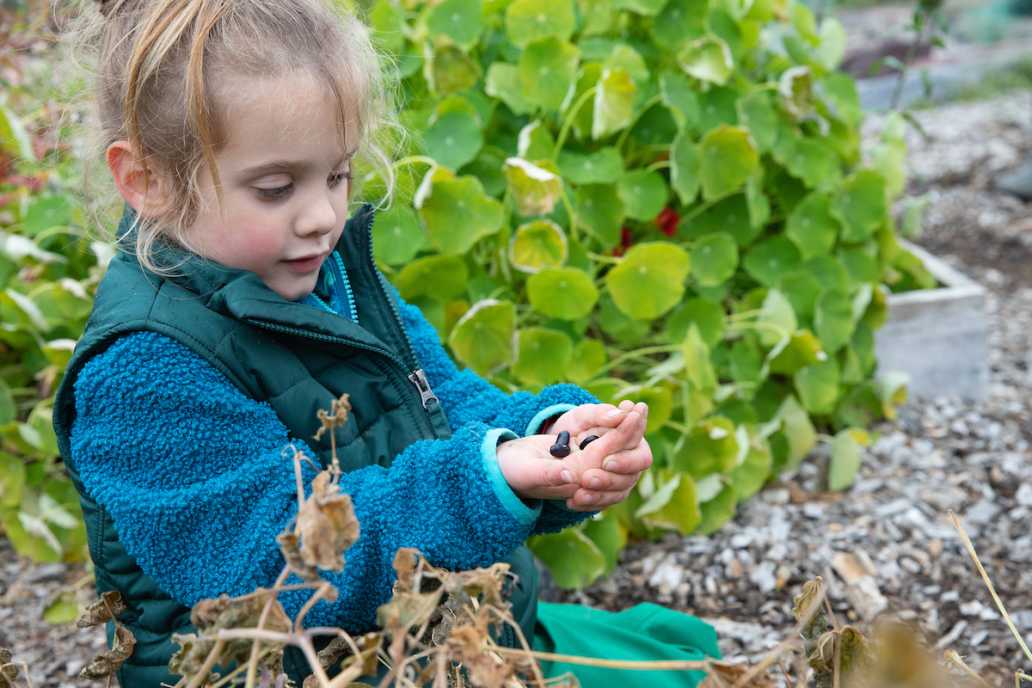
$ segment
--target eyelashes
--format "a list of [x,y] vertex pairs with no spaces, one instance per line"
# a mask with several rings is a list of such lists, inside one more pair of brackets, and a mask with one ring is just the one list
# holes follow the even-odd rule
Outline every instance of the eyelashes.
[[[265,200],[273,201],[280,200],[286,197],[293,188],[293,183],[279,187],[271,188],[256,188],[259,197]],[[345,178],[350,185],[352,178],[352,173],[349,169],[348,171],[337,173],[329,177],[330,184],[331,188],[336,188]]]

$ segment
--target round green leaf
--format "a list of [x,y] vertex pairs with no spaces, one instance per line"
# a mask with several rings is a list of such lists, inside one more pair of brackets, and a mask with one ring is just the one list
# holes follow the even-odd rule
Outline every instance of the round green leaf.
[[797,247],[804,260],[820,255],[828,253],[834,245],[837,237],[839,224],[831,212],[831,199],[822,193],[813,193],[806,197],[792,212],[786,224],[786,234]]
[[692,131],[697,128],[700,117],[700,108],[697,94],[689,79],[676,72],[666,71],[660,75],[660,91],[663,103],[674,112],[682,130]]
[[835,198],[832,207],[832,212],[843,224],[842,240],[848,242],[866,241],[885,220],[887,216],[887,207],[884,177],[872,170],[861,170],[847,180]]
[[4,452],[0,452],[0,508],[16,508],[20,504],[26,481],[25,462],[20,458]]
[[625,208],[614,185],[585,185],[577,188],[575,195],[575,210],[579,224],[598,240],[604,249],[608,249],[616,245],[620,239],[620,229],[625,217]]
[[509,363],[512,358],[513,335],[515,331],[515,306],[511,302],[486,299],[476,303],[459,319],[449,336],[448,343],[459,359],[479,374],[486,375],[501,366]]
[[792,135],[785,137],[780,137],[773,156],[786,167],[792,175],[800,179],[810,188],[829,192],[838,185],[842,176],[839,158],[834,148],[827,143],[813,139]]
[[534,105],[525,98],[520,86],[518,68],[514,65],[499,62],[495,62],[489,67],[485,85],[485,91],[489,96],[502,100],[515,114],[525,114],[533,111]]
[[556,330],[542,327],[530,327],[519,330],[516,359],[511,368],[512,373],[525,384],[541,386],[556,382],[564,378],[572,355],[573,345],[569,337],[565,334]]
[[439,3],[430,7],[427,17],[427,27],[431,36],[440,35],[446,35],[457,44],[467,50],[476,44],[482,29],[481,13],[483,4],[478,0],[443,0]]
[[706,133],[701,143],[701,163],[700,167],[703,196],[707,201],[725,196],[741,189],[749,177],[755,173],[759,166],[758,154],[747,130],[737,127],[723,125]]
[[627,542],[627,531],[621,522],[615,510],[610,509],[603,512],[600,517],[586,519],[583,530],[584,534],[599,548],[606,560],[606,573],[610,572],[616,567],[620,554]]
[[654,170],[638,169],[627,173],[618,181],[617,190],[626,210],[627,216],[636,219],[646,221],[654,219],[664,208],[668,197],[668,190],[665,182],[661,174]]
[[558,161],[558,165],[563,177],[573,184],[601,184],[614,183],[621,179],[624,173],[623,159],[618,150],[612,147],[606,147],[589,154],[579,154],[561,150]]
[[579,530],[574,528],[568,528],[558,533],[529,538],[528,545],[535,555],[548,569],[557,586],[568,589],[584,587],[603,574],[606,567],[606,559],[597,546]]
[[784,468],[790,470],[796,468],[805,456],[816,446],[817,434],[808,414],[793,395],[789,395],[784,400],[778,412],[782,427],[782,431],[788,443],[788,452]]
[[689,254],[677,245],[666,242],[649,242],[636,245],[630,249],[622,261],[606,274],[606,284],[614,302],[621,311],[632,318],[643,320],[659,317],[671,309],[680,301],[684,291],[684,282],[692,268]]
[[749,131],[761,152],[767,152],[772,150],[777,140],[779,129],[778,115],[774,108],[767,90],[757,90],[741,98],[737,104],[739,118]]
[[389,265],[399,265],[408,262],[426,245],[427,238],[413,210],[394,202],[390,208],[376,214],[373,227],[373,245],[375,258]]
[[752,446],[748,449],[744,461],[735,468],[729,475],[729,479],[739,499],[744,500],[749,498],[756,494],[765,483],[771,474],[773,462],[770,450],[765,441],[763,446],[759,448]]
[[714,36],[707,36],[694,41],[680,49],[676,54],[677,63],[685,73],[699,80],[719,85],[726,83],[733,71],[734,67],[733,56],[727,44],[721,39]]
[[670,314],[665,320],[665,330],[667,339],[672,342],[682,342],[693,324],[697,327],[703,341],[707,347],[712,348],[718,345],[722,338],[725,328],[725,314],[723,308],[718,304],[710,300],[699,298],[693,298],[685,301],[674,310]]
[[527,45],[520,56],[517,68],[519,85],[526,100],[547,111],[558,111],[575,80],[579,55],[578,49],[572,44],[554,37],[535,40]]
[[52,625],[60,625],[69,624],[75,621],[79,615],[79,608],[74,591],[69,590],[64,590],[46,605],[43,612],[43,619],[48,623]]
[[441,253],[464,254],[481,238],[495,233],[500,229],[503,221],[503,208],[501,203],[485,194],[479,180],[468,176],[450,177],[439,168],[428,173],[414,199],[414,204],[428,232],[431,244]]
[[671,417],[673,409],[673,393],[669,386],[664,386],[647,387],[639,390],[633,394],[635,400],[645,402],[649,407],[646,432],[650,433],[658,431]]
[[694,203],[700,187],[700,173],[701,159],[699,146],[694,143],[689,136],[682,132],[674,140],[671,146],[670,156],[671,168],[671,184],[683,205],[687,207]]
[[0,426],[5,425],[13,421],[17,418],[17,410],[14,399],[9,386],[3,379],[0,379]]
[[805,409],[812,414],[830,414],[834,409],[838,399],[840,379],[838,366],[834,358],[799,369],[793,377],[796,390]]
[[562,181],[554,164],[546,160],[538,161],[534,163],[515,157],[510,157],[505,162],[504,170],[508,185],[519,213],[524,216],[543,215],[551,212],[562,193]]
[[814,323],[816,332],[822,343],[824,350],[829,353],[835,353],[850,340],[854,326],[852,306],[852,301],[848,293],[835,289],[827,289],[820,294],[815,305]]
[[576,22],[573,3],[571,0],[516,0],[506,8],[505,19],[506,33],[510,41],[518,47],[523,48],[534,40],[551,37],[555,37],[564,41],[572,35]]
[[583,384],[591,380],[607,361],[605,347],[602,342],[594,339],[582,339],[575,347],[567,373],[567,377],[572,381],[579,384]]
[[668,0],[611,0],[614,7],[621,9],[625,9],[635,13],[650,16],[658,14],[666,4]]
[[684,534],[693,532],[701,520],[694,481],[690,475],[684,474],[663,472],[659,487],[642,504],[634,513],[635,517],[642,520],[649,527],[675,531]]
[[828,358],[822,350],[820,342],[810,330],[803,329],[793,333],[788,344],[771,362],[770,371],[779,374],[791,375],[802,368],[818,362],[822,358]]
[[552,158],[555,146],[555,141],[547,126],[540,120],[534,120],[520,129],[517,139],[517,156],[525,160],[546,159]]
[[760,341],[764,346],[771,347],[777,344],[783,339],[787,340],[795,331],[797,327],[796,315],[790,303],[783,293],[776,289],[770,289],[765,297],[757,321],[768,326],[759,332]]
[[682,448],[673,458],[673,465],[676,470],[684,472],[696,478],[703,478],[714,473],[722,473],[733,469],[736,465],[739,448],[734,425],[729,419],[715,416],[699,422],[692,430]]
[[548,267],[557,267],[565,262],[568,250],[566,237],[561,227],[551,220],[539,219],[519,226],[509,243],[509,258],[512,265],[523,272],[534,273]]
[[829,490],[836,491],[845,489],[853,483],[862,463],[862,450],[861,446],[854,437],[854,433],[848,429],[837,433],[832,443],[828,476]]
[[692,323],[689,327],[684,338],[681,343],[681,355],[683,359],[686,376],[697,392],[711,393],[715,390],[717,382],[716,374],[713,368],[709,349],[703,339],[696,324]]
[[436,120],[424,133],[423,138],[428,153],[437,162],[451,169],[455,170],[474,159],[483,144],[483,136],[481,130],[474,117],[463,111],[453,111],[445,114]]
[[633,120],[633,109],[636,87],[629,72],[621,67],[603,69],[595,94],[591,131],[592,138],[598,140],[631,124]]
[[738,249],[736,241],[730,234],[722,232],[708,235],[700,239],[692,246],[691,263],[694,268],[693,273],[697,282],[704,286],[714,286],[725,282],[734,274],[738,264]]
[[662,11],[657,16],[651,27],[652,34],[656,44],[663,46],[669,50],[673,50],[687,40],[702,37],[705,33],[705,22],[708,8],[706,0],[669,0]]
[[396,279],[399,292],[405,300],[427,297],[443,302],[464,294],[468,278],[468,270],[463,259],[457,256],[434,255],[420,258],[410,262],[402,269]]
[[427,62],[424,67],[424,75],[428,85],[435,94],[442,95],[464,91],[474,87],[479,80],[481,74],[479,64],[463,51],[454,46],[439,46],[432,54],[432,59]]
[[733,486],[729,484],[724,486],[715,497],[700,504],[700,509],[702,518],[697,533],[704,535],[709,535],[718,530],[733,518],[738,500]]
[[744,259],[743,264],[746,271],[761,284],[770,287],[776,286],[784,275],[798,267],[800,260],[799,252],[791,241],[783,236],[775,236],[756,243],[748,252]]
[[566,267],[544,269],[530,277],[527,282],[528,299],[535,310],[547,316],[567,320],[575,320],[589,315],[598,299],[598,292],[590,276],[577,268]]

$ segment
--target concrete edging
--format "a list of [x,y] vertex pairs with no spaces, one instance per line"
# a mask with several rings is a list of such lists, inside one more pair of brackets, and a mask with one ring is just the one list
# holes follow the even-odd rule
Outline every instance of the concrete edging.
[[910,375],[909,394],[910,399],[954,396],[975,401],[985,399],[989,378],[985,289],[925,250],[909,242],[902,241],[903,246],[914,253],[943,287],[890,295],[888,299],[888,317],[885,325],[875,333],[876,353],[879,371],[901,371]]

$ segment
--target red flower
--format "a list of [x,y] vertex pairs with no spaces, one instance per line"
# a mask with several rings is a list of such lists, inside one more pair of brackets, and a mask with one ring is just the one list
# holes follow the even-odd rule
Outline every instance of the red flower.
[[666,206],[657,216],[655,221],[662,233],[669,237],[675,236],[680,216],[673,208]]
[[621,242],[619,246],[615,247],[610,251],[610,255],[617,256],[617,257],[622,256],[629,247],[634,244],[633,236],[629,228],[625,226],[621,226]]

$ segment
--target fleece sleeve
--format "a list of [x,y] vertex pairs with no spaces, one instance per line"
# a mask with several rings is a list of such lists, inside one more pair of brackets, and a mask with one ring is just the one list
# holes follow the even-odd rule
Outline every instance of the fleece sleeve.
[[[292,444],[312,457],[311,449],[292,437],[269,405],[247,397],[207,362],[181,344],[159,334],[147,332],[124,336],[86,364],[75,382],[76,417],[71,432],[71,454],[86,490],[111,514],[125,549],[164,590],[187,606],[222,593],[240,595],[272,583],[284,564],[275,538],[296,516],[297,504],[293,462],[285,448]],[[397,456],[390,467],[372,466],[346,473],[341,478],[342,490],[351,495],[360,526],[360,538],[346,553],[345,571],[327,576],[341,591],[337,601],[319,603],[306,618],[306,625],[334,625],[361,631],[374,627],[376,608],[390,597],[394,574],[391,564],[398,547],[418,547],[436,565],[459,569],[485,566],[506,556],[526,539],[540,515],[541,503],[526,504],[491,476],[496,442],[517,437],[513,431],[470,421],[447,440],[417,440]],[[291,591],[280,596],[288,613],[295,614],[311,591]],[[305,491],[317,470],[303,461]]]
[[442,345],[436,330],[426,319],[418,307],[404,301],[394,286],[388,282],[388,288],[398,304],[404,327],[435,394],[439,399],[452,426],[460,427],[466,423],[479,421],[493,427],[510,428],[524,436],[536,434],[542,423],[580,404],[600,402],[596,397],[575,384],[564,383],[545,386],[538,394],[521,391],[509,394],[495,386],[469,369],[459,370]]
[[[442,345],[436,330],[428,321],[417,306],[407,303],[390,283],[384,280],[399,306],[403,324],[421,364],[453,427],[459,427],[468,422],[481,422],[494,426],[522,429],[524,436],[536,434],[543,423],[581,404],[600,402],[595,396],[575,384],[559,384],[546,386],[538,395],[520,391],[507,394],[469,369],[459,370]],[[543,500],[541,516],[534,528],[534,534],[555,532],[586,519],[591,513],[567,509],[563,500]]]

